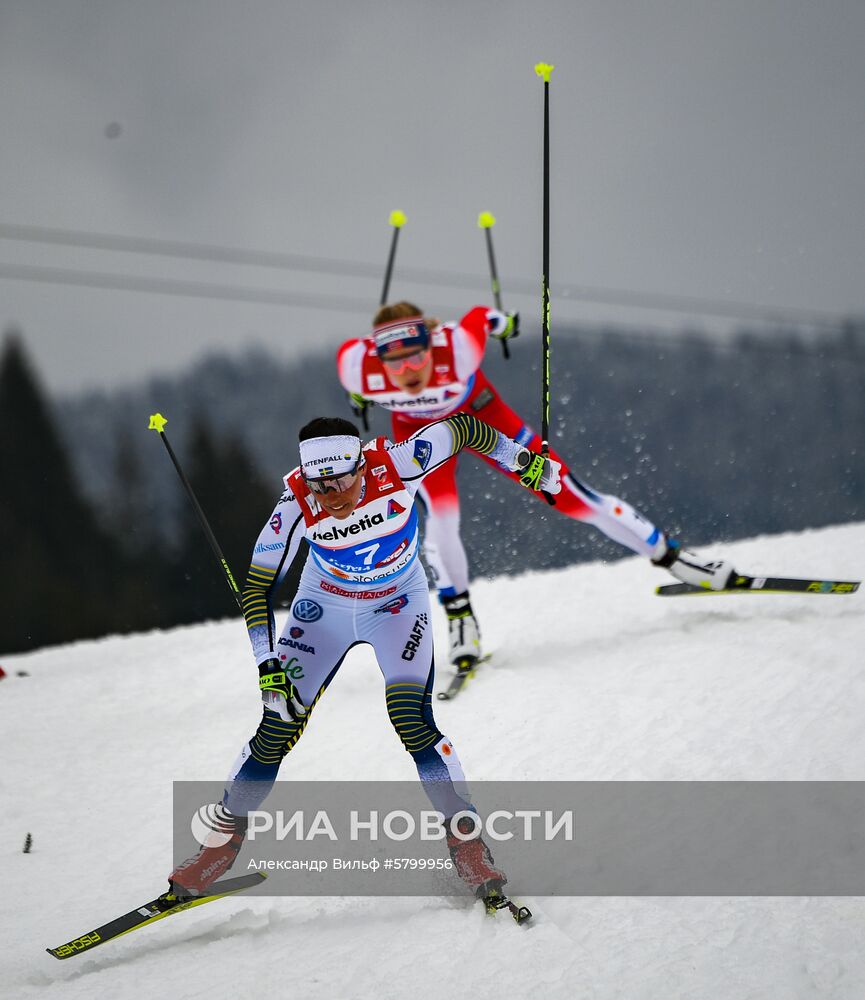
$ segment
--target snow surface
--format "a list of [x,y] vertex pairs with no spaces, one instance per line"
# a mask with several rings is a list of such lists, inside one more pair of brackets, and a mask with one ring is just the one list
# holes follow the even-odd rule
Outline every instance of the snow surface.
[[[532,898],[537,923],[526,931],[505,917],[487,919],[478,904],[435,898],[234,898],[195,909],[60,964],[42,949],[83,933],[160,891],[170,863],[171,782],[176,779],[221,779],[260,718],[258,695],[244,628],[235,620],[63,646],[3,659],[9,677],[0,683],[0,729],[3,735],[0,824],[0,996],[7,998],[134,998],[163,994],[177,1000],[258,995],[303,998],[477,997],[782,998],[865,996],[865,900],[858,898]],[[455,741],[469,779],[865,779],[865,595],[656,598],[652,588],[666,577],[640,559],[475,583],[472,596],[493,659],[453,704],[435,703],[438,724]],[[368,647],[357,648],[348,658],[281,774],[297,779],[413,779],[415,771],[387,721],[380,675]],[[746,571],[779,575],[820,574],[860,579],[865,565],[865,523],[738,542],[723,551]],[[444,641],[444,618],[436,613],[437,640]],[[34,837],[32,853],[21,852],[28,830]]]

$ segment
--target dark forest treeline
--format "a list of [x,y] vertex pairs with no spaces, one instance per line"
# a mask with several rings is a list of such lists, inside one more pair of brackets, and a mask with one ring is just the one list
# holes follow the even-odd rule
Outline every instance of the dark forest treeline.
[[[103,456],[111,491],[102,504],[94,504],[82,489],[55,416],[40,389],[18,337],[8,337],[0,361],[0,467],[4,484],[0,496],[0,571],[3,581],[3,612],[0,621],[0,651],[14,652],[79,638],[160,627],[231,614],[237,609],[190,509],[177,507],[174,542],[167,542],[160,523],[164,512],[148,503],[147,471],[137,459],[132,426],[122,422],[115,430],[114,452]],[[272,491],[262,480],[239,436],[214,434],[204,417],[191,419],[188,432],[189,454],[183,468],[219,534],[230,565],[245,569],[248,559],[249,511],[269,511]],[[99,452],[100,439],[90,443]]]
[[[9,652],[108,632],[161,627],[236,613],[236,607],[155,434],[147,430],[148,415],[158,409],[170,419],[167,431],[240,583],[254,539],[281,488],[281,478],[296,462],[296,431],[313,415],[349,414],[329,354],[284,363],[259,350],[238,359],[211,357],[183,375],[128,389],[48,402],[28,364],[20,338],[7,337],[0,365],[0,566],[5,586],[0,651]],[[834,334],[806,337],[794,331],[740,335],[719,344],[697,335],[658,336],[597,329],[557,329],[553,344],[552,440],[579,479],[627,499],[665,528],[696,544],[861,519],[865,514],[865,324],[851,324]],[[475,576],[517,572],[627,554],[591,529],[567,522],[468,457],[460,465],[464,536]],[[527,336],[515,343],[510,363],[491,351],[484,369],[513,407],[531,421],[539,411],[538,342]],[[388,432],[388,415],[374,409],[370,435]],[[531,517],[531,545],[525,545],[526,518]]]

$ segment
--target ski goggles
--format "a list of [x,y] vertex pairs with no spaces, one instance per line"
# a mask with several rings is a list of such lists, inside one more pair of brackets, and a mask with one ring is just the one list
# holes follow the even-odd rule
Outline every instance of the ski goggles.
[[321,495],[332,491],[339,493],[345,492],[355,484],[363,464],[362,456],[352,469],[347,472],[337,476],[315,478],[311,479],[303,476],[304,481],[312,492]]
[[407,356],[396,359],[388,359],[386,356],[381,359],[390,374],[401,374],[408,370],[417,371],[421,370],[427,363],[429,356],[429,349],[425,347]]

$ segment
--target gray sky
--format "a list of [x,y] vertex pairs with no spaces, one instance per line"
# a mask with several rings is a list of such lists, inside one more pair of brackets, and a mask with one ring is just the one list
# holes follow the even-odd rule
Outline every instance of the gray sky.
[[[378,299],[390,237],[389,212],[406,211],[392,292],[448,317],[490,297],[478,211],[490,209],[506,306],[521,308],[529,329],[540,326],[542,85],[532,70],[539,59],[556,64],[551,84],[553,337],[557,321],[598,318],[682,325],[694,319],[583,301],[579,287],[838,313],[865,312],[865,5],[861,0],[591,0],[398,0],[289,3],[284,0],[0,0],[0,328],[19,325],[45,382],[54,389],[106,386],[185,366],[208,349],[264,344],[287,356],[365,331]],[[356,261],[370,269],[335,275],[9,239],[15,225]],[[343,300],[337,310],[92,287],[45,280],[93,281],[96,274],[180,284],[175,291],[209,283],[223,291]],[[462,287],[419,281],[429,269],[477,277]]]

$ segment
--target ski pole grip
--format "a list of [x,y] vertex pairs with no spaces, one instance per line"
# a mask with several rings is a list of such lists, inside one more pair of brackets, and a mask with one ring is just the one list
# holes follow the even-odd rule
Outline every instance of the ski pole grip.
[[[556,506],[556,502],[552,494],[547,491],[540,491],[549,506]],[[548,458],[550,453],[548,441],[542,440],[541,454],[544,458]]]

